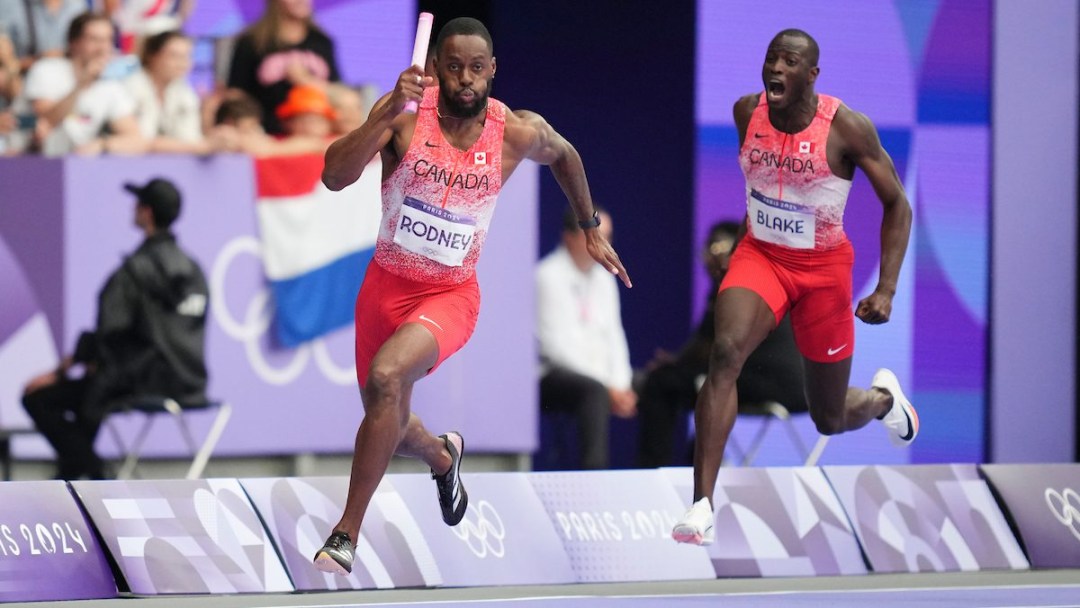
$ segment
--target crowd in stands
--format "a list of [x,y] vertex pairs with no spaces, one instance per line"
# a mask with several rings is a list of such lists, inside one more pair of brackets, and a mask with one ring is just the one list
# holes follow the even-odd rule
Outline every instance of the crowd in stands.
[[200,96],[191,83],[194,42],[182,27],[196,0],[6,0],[0,4],[0,156],[35,154],[47,156],[77,155],[206,154],[237,152],[258,156],[321,153],[334,139],[360,126],[376,96],[372,86],[355,87],[341,83],[332,40],[313,21],[312,0],[267,0],[264,14],[233,38],[228,73],[210,92]]

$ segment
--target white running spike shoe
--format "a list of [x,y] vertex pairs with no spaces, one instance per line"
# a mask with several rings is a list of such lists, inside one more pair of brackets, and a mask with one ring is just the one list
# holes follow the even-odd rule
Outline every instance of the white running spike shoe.
[[677,542],[704,546],[711,545],[715,539],[714,523],[715,519],[709,499],[703,497],[693,504],[682,518],[673,528],[672,537]]
[[919,420],[916,412],[910,401],[904,396],[896,376],[892,371],[882,368],[877,371],[873,377],[871,386],[888,392],[893,397],[893,407],[880,419],[888,430],[891,441],[898,446],[906,446],[912,443],[918,433],[919,427]]

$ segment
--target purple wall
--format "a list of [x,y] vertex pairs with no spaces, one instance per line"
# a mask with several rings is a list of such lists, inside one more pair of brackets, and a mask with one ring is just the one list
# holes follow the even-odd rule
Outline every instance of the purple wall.
[[1080,6],[1073,0],[1049,0],[1035,3],[995,1],[993,116],[993,235],[991,305],[991,462],[1073,461],[1074,457],[1076,405],[1077,275],[1077,133],[1080,21]]
[[[177,183],[185,198],[185,209],[175,228],[182,246],[201,262],[211,284],[211,316],[206,337],[212,396],[234,403],[233,417],[215,453],[236,455],[351,452],[362,409],[353,373],[352,327],[292,350],[271,345],[262,320],[267,314],[266,287],[258,252],[252,160],[241,155],[210,158],[160,156],[135,159],[15,159],[0,163],[8,179],[0,180],[0,235],[14,252],[52,324],[59,350],[69,352],[80,330],[94,325],[97,293],[105,278],[142,239],[133,225],[134,198],[122,191],[122,183],[164,176]],[[505,186],[478,272],[484,301],[472,342],[414,390],[413,406],[433,432],[460,429],[474,451],[531,453],[536,442],[535,350],[532,325],[534,302],[531,270],[535,250],[537,187],[537,166],[527,162]],[[159,424],[147,442],[149,455],[183,453],[179,436],[170,425]],[[48,186],[29,199],[16,176],[30,175]],[[98,443],[108,455],[112,444],[104,439]],[[209,417],[196,426],[208,427]]]

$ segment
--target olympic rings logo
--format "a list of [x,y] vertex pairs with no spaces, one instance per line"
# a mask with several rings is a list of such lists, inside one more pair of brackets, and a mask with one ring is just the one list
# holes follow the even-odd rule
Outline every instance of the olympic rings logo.
[[1055,518],[1070,530],[1074,537],[1080,540],[1080,494],[1071,488],[1065,488],[1061,493],[1051,488],[1047,488],[1044,493],[1045,500]]
[[[482,559],[490,554],[497,558],[502,558],[505,554],[505,543],[506,529],[496,509],[487,500],[481,500],[472,508],[467,511],[465,516],[459,524],[451,528],[455,535],[464,542],[475,556]],[[475,522],[470,518],[469,513],[476,513],[476,518]]]
[[251,255],[261,263],[263,258],[261,245],[253,236],[239,236],[228,242],[215,259],[210,276],[211,301],[211,313],[226,334],[243,345],[249,364],[259,378],[272,385],[285,385],[294,382],[307,366],[310,359],[314,359],[316,366],[325,378],[335,384],[349,386],[355,384],[355,364],[351,363],[346,367],[338,366],[331,357],[324,340],[320,338],[296,347],[293,351],[290,360],[283,366],[275,367],[268,362],[260,346],[260,341],[270,328],[272,316],[272,306],[269,290],[264,287],[255,291],[241,319],[234,317],[227,305],[226,291],[228,271],[233,262],[242,255]]

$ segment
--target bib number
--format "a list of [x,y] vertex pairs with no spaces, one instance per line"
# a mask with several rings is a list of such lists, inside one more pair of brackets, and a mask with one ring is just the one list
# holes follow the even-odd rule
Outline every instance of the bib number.
[[753,236],[763,241],[797,249],[812,249],[815,245],[816,219],[813,209],[766,196],[752,189],[748,201],[748,205]]
[[475,219],[457,214],[406,196],[394,234],[394,242],[405,249],[447,266],[456,267],[462,266],[465,257],[469,250],[475,234]]

